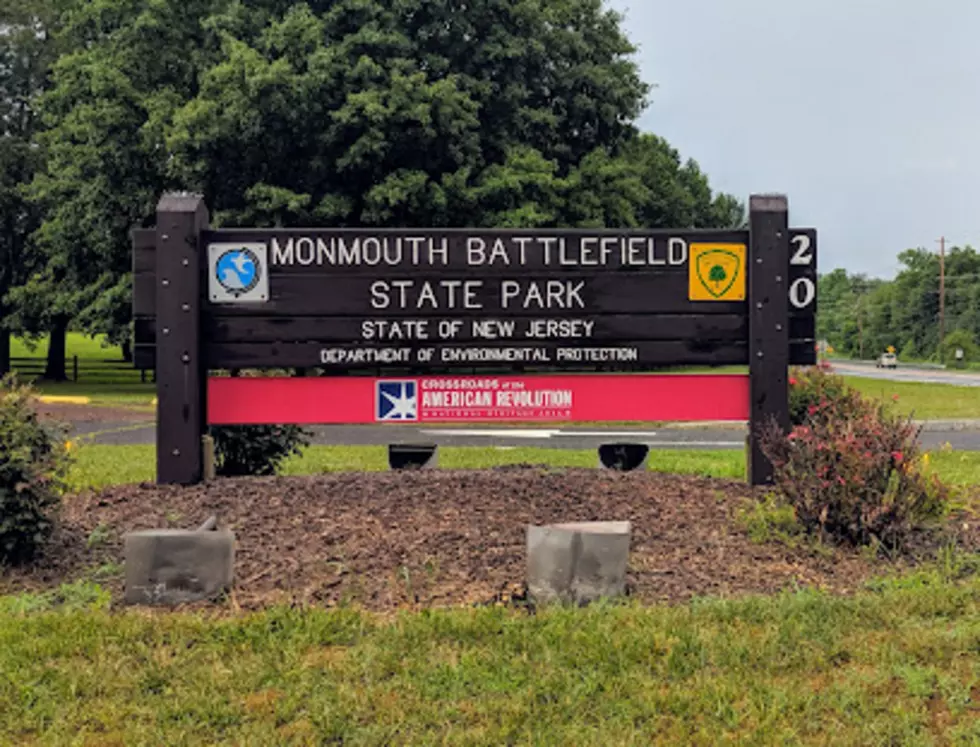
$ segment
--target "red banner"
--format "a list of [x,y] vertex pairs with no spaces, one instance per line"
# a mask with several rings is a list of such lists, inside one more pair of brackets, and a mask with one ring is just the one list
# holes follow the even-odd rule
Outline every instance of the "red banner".
[[746,375],[639,375],[437,376],[390,378],[355,377],[279,378],[209,378],[207,421],[213,425],[278,424],[343,424],[535,421],[539,422],[747,420],[749,413],[749,381]]

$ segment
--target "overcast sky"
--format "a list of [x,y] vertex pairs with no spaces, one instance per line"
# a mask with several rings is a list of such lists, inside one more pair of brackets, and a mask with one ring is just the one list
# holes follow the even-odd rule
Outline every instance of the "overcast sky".
[[837,267],[890,278],[897,268],[896,254],[907,247],[922,246],[938,250],[937,239],[944,234],[952,244],[980,244],[980,0],[607,0],[612,7],[626,14],[625,30],[640,49],[638,59],[645,82],[656,85],[641,124],[699,162],[714,187],[747,199],[749,192],[782,192],[788,195],[791,224],[818,228],[821,272]]

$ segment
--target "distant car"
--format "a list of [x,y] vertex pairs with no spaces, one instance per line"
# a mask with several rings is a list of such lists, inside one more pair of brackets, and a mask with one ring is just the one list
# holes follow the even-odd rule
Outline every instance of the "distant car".
[[884,353],[877,358],[876,367],[881,368],[897,368],[897,359],[894,353]]

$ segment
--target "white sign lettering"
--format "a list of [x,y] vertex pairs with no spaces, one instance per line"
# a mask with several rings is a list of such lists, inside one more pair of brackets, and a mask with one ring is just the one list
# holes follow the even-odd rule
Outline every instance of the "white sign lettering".
[[446,280],[438,281],[391,280],[374,282],[370,287],[372,308],[380,310],[393,308],[397,310],[416,309],[479,309],[483,308],[476,298],[476,293],[483,285],[483,281]]
[[626,267],[647,268],[684,266],[688,260],[688,246],[685,238],[626,235],[538,236],[434,236],[338,235],[271,237],[271,265],[279,267],[348,267],[479,268],[583,268]]

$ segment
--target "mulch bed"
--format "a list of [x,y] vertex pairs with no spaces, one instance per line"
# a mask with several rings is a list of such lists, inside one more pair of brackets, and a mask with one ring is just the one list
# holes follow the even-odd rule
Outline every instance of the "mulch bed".
[[[633,527],[628,585],[630,593],[647,602],[686,600],[694,596],[775,592],[792,586],[812,586],[843,594],[854,590],[872,575],[896,567],[847,549],[822,554],[777,543],[755,544],[738,528],[734,513],[754,494],[744,483],[692,477],[579,469],[549,469],[530,465],[477,471],[449,470],[390,473],[344,473],[306,477],[234,479],[188,488],[149,485],[120,487],[69,499],[58,536],[43,563],[35,569],[0,575],[0,591],[45,587],[84,576],[95,566],[122,560],[122,532],[163,527],[195,528],[212,514],[236,532],[236,583],[231,603],[247,609],[286,601],[329,606],[351,601],[370,609],[495,603],[522,598],[526,525],[578,520],[631,520]],[[980,548],[980,536],[972,525],[959,540]],[[116,599],[121,597],[122,581],[118,574],[108,583]],[[106,540],[90,541],[99,525],[110,528]]]

